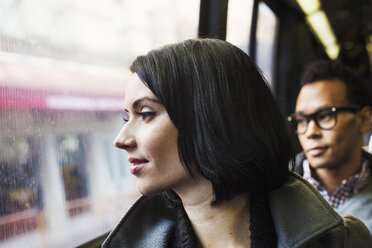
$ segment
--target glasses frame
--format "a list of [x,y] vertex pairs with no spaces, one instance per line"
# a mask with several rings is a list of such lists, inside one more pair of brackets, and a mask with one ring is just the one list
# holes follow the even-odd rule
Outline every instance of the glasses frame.
[[[313,120],[317,127],[323,130],[330,130],[336,126],[337,124],[337,117],[339,112],[350,112],[354,113],[358,112],[361,108],[361,106],[357,105],[351,105],[347,106],[342,106],[338,107],[332,106],[328,106],[320,108],[316,111],[310,114],[296,113],[294,113],[287,117],[287,119],[291,124],[292,122],[296,134],[303,134],[307,131],[310,121]],[[331,112],[334,113],[335,118],[335,122],[333,126],[329,128],[324,128],[320,126],[317,119],[316,118],[319,113],[326,110]],[[297,127],[296,116],[300,116],[305,118],[307,122],[306,127],[303,132],[298,132]]]

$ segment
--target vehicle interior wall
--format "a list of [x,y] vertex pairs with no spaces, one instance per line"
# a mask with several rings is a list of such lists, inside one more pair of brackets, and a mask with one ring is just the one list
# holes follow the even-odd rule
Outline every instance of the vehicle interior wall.
[[227,14],[228,0],[200,0],[200,6],[198,36],[204,38],[216,38],[224,40],[226,39],[226,26]]
[[[286,116],[293,111],[296,98],[299,88],[298,84],[301,73],[306,65],[311,62],[318,59],[329,59],[320,41],[314,34],[306,21],[306,17],[295,0],[263,0],[278,16],[280,20],[278,35],[277,52],[275,62],[275,92],[282,110]],[[371,39],[372,21],[372,1],[365,1],[330,0],[326,1],[320,1],[321,7],[324,11],[329,19],[330,25],[334,32],[338,43],[340,47],[340,52],[336,59],[349,66],[359,73],[372,83],[371,76],[371,58],[372,53],[368,51],[368,41],[372,51]]]
[[288,13],[285,17],[281,18],[278,35],[276,55],[275,78],[275,91],[277,99],[282,111],[285,116],[289,115],[294,109],[296,99],[299,89],[299,80],[301,73],[306,65],[312,61],[318,59],[326,59],[326,56],[323,50],[318,44],[310,32],[307,26],[303,23],[299,17],[292,13]]

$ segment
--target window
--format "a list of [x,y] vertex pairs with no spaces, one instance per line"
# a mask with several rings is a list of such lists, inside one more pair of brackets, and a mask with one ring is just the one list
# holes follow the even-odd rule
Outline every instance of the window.
[[253,5],[253,0],[229,0],[228,4],[227,27],[226,40],[231,43],[238,47],[248,54],[249,42],[250,36],[251,24]]
[[84,145],[81,135],[73,135],[69,135],[57,136],[56,142],[57,160],[60,170],[60,174],[62,174],[62,182],[64,189],[65,200],[69,206],[68,207],[68,214],[72,217],[81,213],[89,209],[91,205],[89,201],[84,201],[88,196],[87,188],[89,187],[87,182],[88,176],[86,172],[86,167]]
[[262,71],[265,77],[268,81],[271,86],[272,84],[272,78],[274,55],[274,50],[276,34],[276,29],[278,20],[275,15],[267,5],[261,2],[259,3],[258,12],[257,31],[256,35],[257,43],[256,41],[257,46],[256,49],[257,57],[256,55],[258,65]]
[[[38,215],[43,207],[41,191],[41,186],[39,178],[39,158],[37,153],[38,145],[32,137],[3,137],[0,137],[1,152],[0,153],[0,173],[2,180],[0,180],[0,217],[3,221],[0,226],[0,242],[18,234],[22,234],[39,228]],[[21,224],[22,228],[18,228]]]
[[129,175],[126,154],[112,146],[112,141],[121,127],[125,84],[129,76],[129,64],[139,55],[164,44],[197,37],[200,0],[160,0],[156,1],[138,0],[62,0],[58,1],[36,0],[7,0],[0,2],[0,124],[2,129],[0,136],[0,247],[73,247],[112,229],[138,196],[135,177]]

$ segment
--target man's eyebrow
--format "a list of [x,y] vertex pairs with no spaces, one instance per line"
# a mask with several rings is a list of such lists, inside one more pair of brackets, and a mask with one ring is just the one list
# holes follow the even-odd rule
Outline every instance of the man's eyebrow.
[[325,106],[318,107],[316,110],[309,114],[305,114],[304,112],[300,110],[301,111],[297,111],[294,113],[298,114],[305,115],[310,115],[315,113],[318,112],[325,110],[328,110],[332,108],[332,106],[328,105],[323,105]]

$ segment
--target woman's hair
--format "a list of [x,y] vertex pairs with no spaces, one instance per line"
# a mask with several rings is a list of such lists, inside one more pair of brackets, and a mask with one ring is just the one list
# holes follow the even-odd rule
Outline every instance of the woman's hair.
[[271,92],[259,70],[249,56],[239,49],[226,41],[211,39],[193,39],[182,42],[168,45],[151,51],[146,55],[137,57],[130,68],[132,72],[137,73],[139,77],[161,101],[165,107],[172,121],[178,130],[178,146],[180,158],[184,165],[191,175],[197,171],[212,183],[215,198],[212,204],[217,204],[229,200],[236,195],[246,193],[253,195],[265,194],[281,185],[286,179],[288,175],[288,164],[292,156],[292,149],[286,125]]

